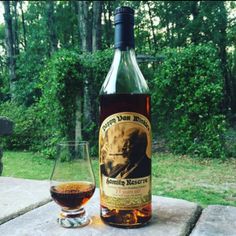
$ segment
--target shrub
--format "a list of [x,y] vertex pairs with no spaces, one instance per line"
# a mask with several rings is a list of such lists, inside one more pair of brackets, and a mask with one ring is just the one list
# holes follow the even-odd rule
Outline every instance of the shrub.
[[36,107],[33,106],[29,108],[10,101],[0,104],[0,112],[1,116],[6,116],[14,122],[14,131],[12,135],[8,137],[3,138],[1,142],[4,148],[14,150],[30,150],[37,151],[40,144],[43,140],[42,125],[43,125],[38,112],[37,111]]
[[91,100],[92,120],[88,122],[83,118],[83,110],[82,113],[82,130],[83,138],[90,141],[92,154],[97,156],[98,124],[98,110],[99,104],[98,97],[99,91],[111,64],[113,52],[112,50],[103,51],[99,51],[95,53],[82,53],[72,50],[59,50],[43,65],[43,69],[40,73],[38,82],[34,86],[34,90],[38,90],[41,95],[39,99],[35,98],[35,103],[28,107],[27,106],[28,103],[17,97],[17,102],[5,102],[0,104],[0,112],[1,116],[8,116],[15,124],[14,133],[12,136],[2,139],[2,145],[8,149],[14,149],[38,151],[42,152],[45,156],[51,158],[55,156],[55,146],[59,141],[66,140],[75,140],[75,123],[76,101],[75,97],[79,94],[81,101],[81,105],[83,104],[84,94],[84,85],[85,78],[89,78],[89,93]]
[[76,102],[76,96],[80,95],[82,105],[84,97],[83,92],[85,78],[89,78],[89,91],[92,103],[93,119],[87,123],[83,118],[83,110],[82,113],[82,126],[83,138],[90,141],[93,153],[96,153],[97,147],[98,117],[98,96],[101,85],[109,68],[111,61],[112,53],[110,50],[102,52],[100,51],[92,54],[88,53],[79,53],[69,50],[60,50],[49,60],[40,76],[40,82],[38,86],[42,92],[42,96],[39,102],[39,109],[41,109],[42,116],[45,121],[45,125],[44,127],[52,136],[48,135],[47,146],[44,150],[45,155],[49,156],[53,156],[55,149],[54,143],[63,139],[68,140],[75,140],[75,116],[77,107]]
[[160,132],[165,130],[167,139],[172,150],[177,153],[196,155],[201,157],[220,158],[225,158],[225,152],[223,135],[226,127],[225,116],[221,114],[220,108],[223,96],[223,78],[221,73],[219,61],[217,56],[217,52],[211,44],[206,45],[190,46],[184,48],[172,49],[166,49],[163,53],[166,57],[163,63],[158,70],[154,81],[155,85],[155,89],[152,93],[155,106],[153,107],[154,113],[158,115],[158,125]]

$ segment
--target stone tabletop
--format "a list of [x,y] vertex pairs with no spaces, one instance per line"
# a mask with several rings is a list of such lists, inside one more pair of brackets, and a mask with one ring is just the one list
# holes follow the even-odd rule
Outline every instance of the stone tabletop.
[[7,177],[0,177],[0,224],[1,224],[7,221],[25,213],[29,211],[50,201],[49,190],[49,185],[48,181],[42,181],[22,179]]
[[1,191],[0,196],[0,235],[9,236],[72,236],[80,235],[81,236],[98,236],[102,235],[111,236],[128,236],[132,235],[139,236],[157,236],[182,236],[186,235],[197,236],[236,236],[236,207],[220,206],[209,206],[201,212],[201,208],[195,203],[183,200],[164,197],[153,196],[153,217],[150,224],[142,228],[134,229],[120,229],[105,225],[100,219],[99,214],[99,195],[98,188],[90,201],[85,207],[92,219],[92,223],[84,228],[70,229],[63,228],[57,224],[56,219],[60,209],[54,202],[50,202],[49,191],[49,183],[46,181],[40,181],[0,177],[0,187]]
[[[108,226],[102,223],[99,216],[99,197],[98,188],[90,201],[85,208],[92,218],[92,222],[90,225],[83,228],[71,229],[66,229],[61,227],[55,222],[60,209],[53,201],[40,207],[39,206],[49,201],[49,184],[44,181],[26,180],[0,177],[0,188],[4,189],[3,194],[0,195],[0,205],[1,209],[5,209],[2,213],[0,210],[1,222],[6,222],[0,226],[0,235],[9,236],[15,235],[24,236],[42,236],[54,236],[79,235],[84,235],[88,236],[93,235],[97,236],[102,235],[123,236],[135,233],[137,235],[157,235],[161,236],[172,235],[176,236],[181,235],[187,235],[198,218],[200,208],[197,204],[183,200],[153,196],[153,217],[151,223],[145,227],[137,229],[120,229]],[[16,218],[9,221],[8,220],[12,218]],[[22,216],[15,217],[20,214]],[[27,213],[22,214],[27,211]]]
[[196,226],[191,234],[191,236],[236,236],[236,207],[217,205],[211,205],[204,209],[202,213],[200,218],[197,223]]

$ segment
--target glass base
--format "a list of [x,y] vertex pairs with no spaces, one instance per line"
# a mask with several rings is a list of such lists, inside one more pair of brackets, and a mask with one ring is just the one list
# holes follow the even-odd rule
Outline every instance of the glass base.
[[64,210],[63,208],[57,220],[58,224],[62,226],[62,227],[69,228],[74,228],[83,227],[89,224],[90,224],[91,220],[87,215],[85,212],[84,208],[82,208],[78,210]]

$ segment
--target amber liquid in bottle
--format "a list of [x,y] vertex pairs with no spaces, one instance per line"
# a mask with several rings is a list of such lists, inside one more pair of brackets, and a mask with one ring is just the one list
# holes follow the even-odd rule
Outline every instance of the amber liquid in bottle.
[[[115,113],[124,112],[124,111],[135,112],[141,114],[145,116],[150,120],[150,95],[146,94],[113,94],[109,95],[100,95],[100,124],[109,116]],[[114,226],[126,228],[130,228],[142,226],[150,220],[152,212],[151,204],[149,204],[144,207],[136,209],[130,210],[124,210],[110,209],[102,205],[101,206],[101,219],[106,223]]]

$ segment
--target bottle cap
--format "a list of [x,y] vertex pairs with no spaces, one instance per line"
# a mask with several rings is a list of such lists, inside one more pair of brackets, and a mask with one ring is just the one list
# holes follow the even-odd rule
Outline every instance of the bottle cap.
[[132,8],[125,6],[120,7],[116,8],[115,13],[115,15],[121,13],[129,14],[134,15],[134,10]]
[[114,21],[115,25],[121,23],[132,24],[133,26],[134,22],[134,10],[132,8],[123,6],[123,7],[116,8],[115,13],[115,19]]
[[120,7],[115,10],[114,25],[115,23],[115,48],[118,48],[122,50],[128,47],[134,48],[134,32],[133,28],[134,24],[134,11],[132,8],[124,6]]

